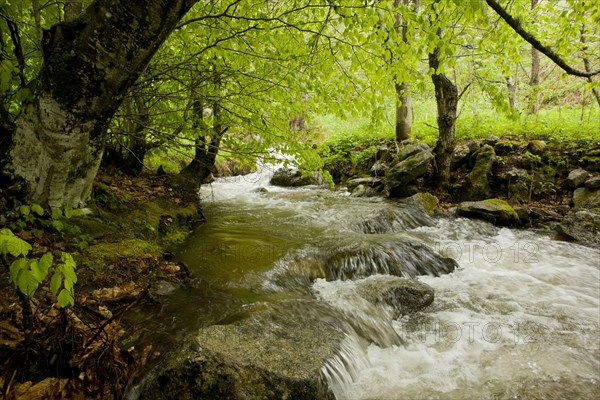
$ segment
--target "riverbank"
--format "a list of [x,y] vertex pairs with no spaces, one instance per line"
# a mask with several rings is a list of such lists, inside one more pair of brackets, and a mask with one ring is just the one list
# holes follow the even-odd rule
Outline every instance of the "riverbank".
[[[35,258],[51,252],[56,259],[63,252],[71,253],[77,266],[74,305],[64,308],[58,307],[57,300],[43,283],[31,298],[33,315],[30,321],[23,314],[23,300],[10,281],[7,264],[0,273],[0,389],[4,399],[81,398],[120,398],[129,381],[153,356],[152,347],[138,348],[134,346],[138,334],[122,320],[127,312],[144,305],[160,303],[162,295],[187,282],[190,274],[185,267],[171,260],[173,246],[181,241],[202,218],[193,199],[188,199],[177,177],[161,176],[145,176],[133,178],[114,171],[102,171],[95,180],[92,198],[82,213],[67,209],[39,215],[36,206],[17,204],[13,198],[4,197],[2,203],[2,225],[33,246],[28,258]],[[29,323],[33,329],[29,333],[26,328]]]
[[[431,193],[439,200],[438,212],[483,218],[499,224],[528,228],[555,230],[564,238],[577,240],[585,244],[600,245],[600,143],[556,140],[541,140],[512,136],[497,137],[492,135],[485,139],[474,139],[458,143],[453,154],[451,179],[447,186],[442,188],[433,181],[434,159],[433,149],[421,142],[410,140],[400,143],[390,140],[326,143],[321,146],[321,152],[325,158],[325,169],[329,171],[337,185],[346,188],[356,197],[382,196],[399,199],[408,198],[417,193]],[[513,216],[509,221],[497,214],[508,211]],[[581,236],[583,225],[594,234]],[[487,209],[493,202],[496,206],[493,212]],[[486,210],[480,211],[474,210],[464,211],[466,207]],[[473,204],[485,200],[489,202]]]

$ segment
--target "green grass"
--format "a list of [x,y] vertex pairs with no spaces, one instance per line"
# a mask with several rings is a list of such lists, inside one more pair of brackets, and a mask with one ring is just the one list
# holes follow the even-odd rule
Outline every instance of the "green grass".
[[[600,109],[594,104],[585,107],[577,106],[566,106],[540,110],[538,115],[523,114],[514,118],[493,109],[491,105],[482,100],[477,100],[476,104],[460,102],[456,127],[456,135],[458,140],[485,138],[493,134],[500,137],[510,135],[531,139],[542,139],[551,141],[576,140],[600,141]],[[341,145],[347,147],[352,144],[370,143],[378,139],[390,139],[394,137],[394,117],[393,110],[389,110],[384,121],[374,125],[368,117],[344,119],[331,115],[312,116],[310,123],[320,129],[325,142],[331,145]],[[416,96],[413,102],[414,117],[413,126],[413,137],[433,145],[437,139],[436,105],[434,98],[421,98]]]

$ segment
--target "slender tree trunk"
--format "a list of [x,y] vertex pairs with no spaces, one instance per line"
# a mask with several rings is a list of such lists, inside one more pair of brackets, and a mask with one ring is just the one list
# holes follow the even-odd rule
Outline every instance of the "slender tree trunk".
[[[434,152],[435,152],[436,170],[434,178],[437,184],[443,187],[448,185],[450,180],[452,155],[455,147],[455,124],[457,116],[458,94],[457,88],[451,80],[444,74],[433,73],[432,80],[434,85],[437,108],[437,120],[439,133],[439,137]],[[433,52],[429,54],[429,66],[436,72],[440,64],[439,55],[439,47],[436,47]],[[438,36],[441,36],[441,32],[438,28]]]
[[10,146],[7,160],[2,160],[1,170],[13,181],[21,181],[27,201],[56,208],[64,206],[80,207],[89,196],[103,154],[106,129],[126,93],[180,19],[197,0],[142,0],[132,1],[110,0],[96,0],[87,9],[83,16],[71,22],[59,24],[44,32],[43,49],[44,63],[34,87],[34,99],[26,105],[16,122],[16,127]]
[[510,108],[513,113],[517,113],[518,111],[517,89],[518,83],[516,72],[515,70],[515,78],[508,76],[504,79],[506,79],[507,87],[509,95],[509,102]]
[[[540,60],[540,52],[533,46],[531,46],[531,57],[532,61],[531,65],[530,90],[531,93],[529,114],[537,115],[539,110],[539,98]],[[531,10],[534,11],[539,1],[540,0],[531,0]]]
[[411,136],[412,128],[412,96],[407,93],[411,85],[404,83],[400,84],[396,83],[395,86],[397,100],[396,105],[396,140],[400,142],[407,139]]
[[[583,45],[583,51],[585,55],[585,51],[589,48],[587,47],[585,34],[586,32],[586,27],[584,23],[581,29],[581,41]],[[591,89],[600,107],[600,87],[596,86]],[[584,66],[586,71],[588,72],[592,71],[591,64],[588,58],[584,55],[583,58]],[[593,83],[595,80],[593,76],[587,78],[590,83]]]
[[[412,96],[409,92],[410,88],[409,84],[405,82],[395,82],[396,104],[396,127],[395,131],[396,135],[396,140],[400,142],[409,138],[412,132]],[[408,44],[408,39],[407,34],[408,30],[408,26],[407,22],[401,20],[402,17],[400,13],[396,13],[396,30],[401,32],[403,42]],[[402,0],[404,5],[409,5],[412,0]],[[394,6],[398,7],[400,0],[394,0]],[[418,11],[418,3],[415,3],[415,11]]]

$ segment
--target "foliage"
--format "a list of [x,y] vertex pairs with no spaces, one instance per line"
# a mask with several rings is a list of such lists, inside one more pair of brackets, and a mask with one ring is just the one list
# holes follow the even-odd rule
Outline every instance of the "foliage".
[[76,264],[71,254],[61,252],[61,262],[54,266],[54,258],[51,252],[44,253],[40,258],[26,258],[32,248],[30,244],[14,235],[10,229],[5,228],[0,231],[0,255],[14,259],[10,265],[10,279],[17,289],[23,294],[29,298],[33,297],[40,284],[46,281],[52,268],[54,272],[49,281],[49,287],[52,293],[57,299],[59,306],[64,307],[74,304],[74,285],[78,280],[75,272]]

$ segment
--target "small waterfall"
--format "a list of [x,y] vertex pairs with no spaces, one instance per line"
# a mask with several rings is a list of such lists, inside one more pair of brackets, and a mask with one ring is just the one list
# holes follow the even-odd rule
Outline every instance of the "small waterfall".
[[378,211],[373,214],[365,216],[361,216],[359,220],[351,223],[349,227],[359,233],[372,234],[376,234],[407,231],[413,229],[425,226],[434,226],[436,221],[423,210],[417,207],[399,204],[392,207],[387,207]]
[[411,278],[422,275],[438,276],[453,272],[458,265],[452,258],[442,257],[428,246],[414,239],[406,237],[378,235],[369,237],[355,236],[350,236],[350,240],[323,241],[321,245],[308,247],[290,252],[284,257],[276,262],[275,268],[269,272],[266,285],[272,285],[289,288],[301,288],[311,284],[316,278],[323,278],[330,281],[335,280],[347,280],[363,278],[374,275],[390,275]]

